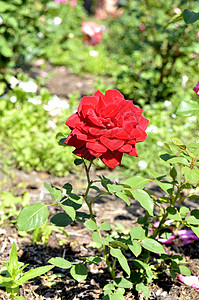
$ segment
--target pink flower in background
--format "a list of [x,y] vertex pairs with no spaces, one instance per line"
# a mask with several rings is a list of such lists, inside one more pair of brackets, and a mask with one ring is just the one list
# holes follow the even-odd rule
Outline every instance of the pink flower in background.
[[194,276],[184,276],[180,274],[178,277],[179,280],[183,283],[188,286],[191,286],[193,288],[199,289],[199,281],[198,277]]
[[177,235],[178,235],[181,242],[180,246],[184,246],[188,244],[192,243],[197,240],[199,240],[199,239],[196,235],[192,230],[188,230],[184,229],[186,230],[178,230]]
[[176,14],[177,14],[181,13],[181,9],[177,7],[176,7],[173,9]]
[[66,3],[68,1],[66,0],[54,0],[55,2],[60,3]]
[[75,0],[71,0],[70,2],[70,6],[72,6],[72,7],[77,5],[77,1]]
[[199,95],[199,81],[198,83],[193,89],[193,91],[195,91],[198,97]]
[[145,27],[144,23],[140,23],[139,25],[139,29],[141,32],[145,31],[146,27]]
[[81,31],[87,36],[84,40],[87,45],[91,45],[94,46],[100,43],[103,37],[102,32],[104,30],[103,26],[97,24],[93,22],[83,22],[82,25]]
[[197,32],[196,37],[199,41],[199,32]]

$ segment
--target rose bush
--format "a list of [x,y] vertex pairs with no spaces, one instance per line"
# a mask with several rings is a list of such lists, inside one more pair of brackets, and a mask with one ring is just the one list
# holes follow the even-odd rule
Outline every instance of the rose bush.
[[98,156],[106,166],[113,168],[120,164],[123,154],[126,153],[132,156],[137,156],[136,143],[144,141],[146,139],[147,135],[145,131],[148,125],[148,120],[141,115],[143,110],[133,105],[133,100],[125,100],[123,95],[118,90],[107,90],[104,96],[99,90],[91,96],[84,96],[81,101],[77,112],[70,116],[65,124],[73,130],[65,141],[65,144],[73,146],[76,148],[73,153],[85,159],[92,160]]

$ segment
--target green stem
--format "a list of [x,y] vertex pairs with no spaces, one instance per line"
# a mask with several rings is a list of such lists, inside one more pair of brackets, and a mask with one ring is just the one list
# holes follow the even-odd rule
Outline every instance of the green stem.
[[[85,193],[83,196],[84,199],[86,204],[87,204],[90,214],[92,220],[97,224],[95,216],[92,210],[92,205],[94,201],[99,195],[99,194],[91,199],[89,203],[88,199],[88,195],[90,188],[93,183],[94,182],[90,180],[89,172],[92,164],[92,162],[91,160],[88,167],[84,161],[84,165],[87,179],[87,188]],[[109,270],[111,274],[113,279],[115,279],[115,264],[116,262],[114,260],[112,267],[108,257],[107,251],[106,249],[106,245],[103,245],[103,250],[104,258],[108,267]],[[101,233],[99,227],[97,230],[99,234],[100,238],[101,237]]]

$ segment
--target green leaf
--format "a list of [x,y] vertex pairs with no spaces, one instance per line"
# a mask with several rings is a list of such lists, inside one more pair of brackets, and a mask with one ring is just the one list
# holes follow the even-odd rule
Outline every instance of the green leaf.
[[50,185],[51,184],[45,183],[44,182],[44,187],[48,190],[51,196],[53,201],[57,202],[61,200],[62,198],[62,191],[59,189],[55,187]]
[[146,237],[145,233],[145,230],[141,227],[137,226],[134,226],[130,231],[129,233],[131,237],[132,241],[134,239],[140,240],[142,240]]
[[62,188],[65,190],[66,190],[66,194],[69,195],[71,194],[72,190],[72,185],[69,183],[65,183],[67,184],[64,184]]
[[191,226],[192,231],[197,235],[198,238],[199,236],[199,227],[197,227]]
[[110,249],[110,253],[113,257],[117,258],[121,266],[126,273],[130,276],[130,270],[127,260],[120,249],[116,249],[111,247]]
[[189,163],[185,157],[174,157],[166,161],[169,163],[174,164],[176,163],[187,166],[189,167]]
[[199,18],[199,13],[192,12],[187,9],[185,9],[182,14],[184,20],[186,24],[190,24],[196,22]]
[[72,277],[79,282],[83,281],[87,278],[88,272],[86,267],[82,264],[77,264],[79,265],[72,266],[71,270],[70,271]]
[[97,230],[98,228],[97,224],[92,220],[87,220],[84,224],[87,229],[92,230]]
[[180,214],[182,219],[185,219],[187,215],[190,210],[190,208],[185,206],[182,206],[180,209]]
[[110,231],[111,229],[111,227],[109,223],[107,222],[102,222],[99,227],[100,229],[106,231]]
[[65,213],[59,213],[57,214],[50,219],[52,220],[50,220],[53,225],[60,227],[65,227],[72,223],[74,221]]
[[70,218],[74,221],[76,216],[76,212],[74,208],[70,206],[64,205],[60,203],[58,203],[61,208],[68,214]]
[[113,240],[112,237],[108,236],[104,239],[108,241],[110,237],[110,242],[112,242],[112,247],[115,248],[120,247],[126,249],[124,250],[128,250],[128,246],[123,242],[118,240]]
[[190,100],[188,101],[182,101],[179,106],[176,112],[176,114],[186,116],[190,116],[199,114],[199,103],[195,101]]
[[169,21],[163,28],[164,31],[169,25],[178,21],[182,19],[182,13],[181,13],[174,15]]
[[119,191],[123,190],[123,186],[118,184],[114,184],[110,183],[112,184],[107,184],[108,191],[111,193],[121,192]]
[[145,263],[140,260],[136,259],[134,259],[133,262],[138,268],[145,270],[149,269],[149,268],[148,264]]
[[84,161],[85,160],[81,159],[76,158],[74,161],[75,166],[76,165],[79,165],[83,163]]
[[11,277],[15,277],[18,269],[18,261],[17,248],[15,242],[13,242],[9,258],[9,262],[8,266],[9,264],[8,270],[10,274]]
[[132,287],[132,282],[129,280],[123,277],[121,278],[115,278],[114,281],[115,285],[120,288],[122,288],[131,289]]
[[139,241],[135,240],[134,241],[133,239],[132,244],[128,244],[128,246],[131,252],[137,257],[141,254],[142,248]]
[[168,218],[172,220],[181,221],[182,221],[180,214],[179,214],[177,209],[174,207],[168,207],[167,210],[168,214]]
[[63,202],[62,200],[62,204],[64,205],[73,207],[76,211],[77,210],[82,207],[83,202],[82,198],[77,195],[73,193],[70,193],[70,194],[67,199],[66,197]]
[[180,275],[181,274],[185,276],[190,276],[191,274],[191,272],[189,268],[183,265],[180,265],[178,266],[179,268]]
[[186,148],[186,144],[185,146],[184,143],[178,138],[171,138],[172,143],[176,146],[183,150],[187,149]]
[[153,208],[154,204],[152,199],[145,191],[141,190],[137,189],[139,190],[133,191],[131,191],[132,194],[135,199],[139,202],[141,206],[147,210],[150,216],[153,216]]
[[194,184],[194,185],[199,183],[199,169],[195,168],[191,169],[187,167],[183,167],[181,170],[184,175],[186,180],[192,184]]
[[92,237],[94,242],[104,245],[107,245],[108,243],[108,242],[102,239],[97,231],[95,231],[94,233],[93,231]]
[[141,241],[141,243],[142,247],[152,252],[160,254],[164,254],[166,253],[163,247],[160,243],[155,240],[151,238],[146,238]]
[[24,275],[14,283],[17,285],[21,285],[27,281],[36,277],[40,276],[44,274],[53,268],[55,267],[52,265],[48,265],[46,266],[40,267],[33,269],[32,269],[25,273],[24,274]]
[[123,192],[125,191],[120,191],[122,192],[116,192],[115,195],[121,199],[129,206],[130,206],[130,202],[127,195]]
[[130,186],[133,189],[138,189],[142,190],[149,182],[149,180],[143,177],[139,176],[135,176],[131,177],[123,181],[123,184]]
[[36,203],[36,204],[23,208],[19,215],[17,222],[18,230],[21,231],[28,231],[36,229],[44,224],[48,218],[49,214],[49,213],[48,209],[46,205],[42,203]]
[[94,256],[91,256],[86,258],[86,262],[90,264],[96,264],[102,261],[102,258],[98,256],[92,257]]
[[199,210],[197,209],[195,209],[191,211],[191,213],[190,217],[188,217],[186,221],[187,221],[188,224],[197,225],[199,225]]
[[138,291],[142,291],[144,295],[144,297],[149,298],[150,296],[150,292],[149,288],[145,284],[141,282],[141,283],[136,284],[136,290]]
[[173,187],[172,184],[169,183],[156,180],[155,182],[159,185],[162,190],[169,195],[172,195],[173,191]]
[[55,266],[60,268],[67,269],[71,268],[72,265],[70,261],[69,263],[69,261],[64,259],[65,258],[58,257],[54,257],[56,258],[52,258],[47,262],[53,264]]

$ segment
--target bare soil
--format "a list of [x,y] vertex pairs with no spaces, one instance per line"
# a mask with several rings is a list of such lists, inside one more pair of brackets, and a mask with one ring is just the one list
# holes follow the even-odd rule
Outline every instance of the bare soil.
[[[18,233],[16,227],[15,219],[11,219],[2,226],[0,230],[0,263],[8,260],[12,242],[16,241],[18,252],[19,260],[30,265],[25,270],[45,265],[50,258],[58,256],[73,261],[78,259],[78,257],[100,254],[98,250],[90,246],[91,234],[82,223],[75,222],[63,229],[68,233],[68,238],[61,232],[57,230],[53,231],[48,240],[47,244],[34,244],[32,240],[32,235],[30,234],[23,236]],[[69,270],[55,268],[46,275],[29,281],[22,286],[19,294],[27,299],[55,299],[75,300],[82,299],[102,299],[104,285],[110,282],[111,279],[107,268],[103,263],[88,266],[89,272],[88,278],[84,282],[78,283],[71,276]],[[75,191],[79,192],[83,191],[85,187],[84,174],[71,174],[64,178],[55,177],[45,173],[41,173],[33,172],[28,174],[20,170],[12,170],[12,176],[7,176],[7,181],[2,188],[4,190],[12,190],[15,195],[23,196],[24,188],[18,184],[24,183],[26,189],[30,194],[31,200],[31,204],[41,201],[41,193],[43,189],[43,183],[47,182],[61,188],[64,183],[68,182],[72,184]],[[132,203],[129,207],[121,200],[107,196],[104,196],[97,199],[94,203],[94,210],[99,222],[102,221],[107,221],[114,227],[116,223],[123,225],[126,229],[130,229],[138,216],[143,216],[144,209],[136,202]],[[199,299],[199,290],[184,285],[176,279],[171,281],[169,274],[160,274],[158,279],[154,283],[150,285],[151,293],[151,300],[158,300],[162,299],[169,300],[188,300]],[[75,76],[66,70],[68,76],[63,75],[63,72],[58,67],[55,71],[57,75],[52,78],[48,85],[52,92],[61,97],[65,97],[73,91],[80,91],[81,95],[94,92],[93,85],[94,79],[87,80]],[[197,242],[181,247],[176,239],[176,242],[167,248],[169,253],[182,255],[188,263],[188,267],[192,270],[192,275],[199,276],[199,243]],[[126,295],[126,299],[144,299],[143,296],[135,291],[129,291]],[[0,287],[0,300],[9,299],[3,287]],[[106,175],[106,171],[98,170],[93,170],[92,177],[99,175]],[[196,208],[198,207],[199,199],[194,202],[187,201],[186,205]],[[49,209],[51,217],[60,209],[51,205]],[[109,172],[108,177],[112,176],[115,180],[119,178],[117,171]],[[50,197],[47,193],[42,201],[47,204],[52,203]],[[149,187],[159,193],[157,186],[153,185]],[[0,173],[0,183],[5,176],[1,171]],[[87,212],[87,208],[84,204],[81,210]],[[121,275],[122,270],[118,266],[117,273]],[[127,252],[127,259],[131,261],[131,255]],[[81,83],[78,88],[77,82]]]

